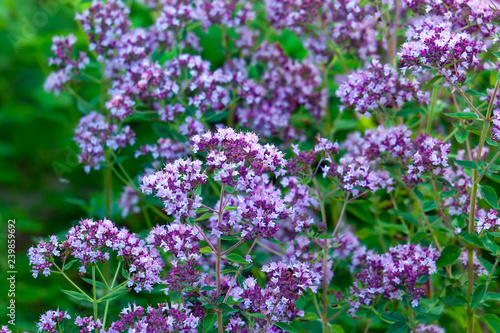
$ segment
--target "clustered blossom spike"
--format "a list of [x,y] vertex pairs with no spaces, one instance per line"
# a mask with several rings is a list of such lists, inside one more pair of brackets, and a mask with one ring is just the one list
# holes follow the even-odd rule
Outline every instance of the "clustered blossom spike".
[[356,274],[356,280],[354,284],[351,288],[351,296],[349,313],[353,316],[360,307],[372,305],[376,297],[380,295],[388,299],[396,299],[401,300],[404,292],[410,299],[412,307],[418,306],[420,297],[425,294],[425,290],[417,286],[417,282],[420,277],[433,274],[437,271],[436,266],[436,261],[440,255],[432,246],[428,247],[423,247],[419,245],[407,244],[390,248],[388,253],[380,255],[372,253],[367,254],[362,264],[362,268],[360,273]]
[[40,242],[36,247],[32,247],[29,251],[30,263],[33,268],[32,272],[35,278],[39,273],[49,275],[54,257],[60,257],[64,260],[72,256],[80,262],[79,273],[85,274],[89,265],[108,261],[112,252],[122,259],[129,274],[128,287],[135,286],[136,293],[142,290],[151,291],[154,285],[161,283],[160,273],[164,265],[162,258],[157,249],[124,228],[120,230],[111,221],[106,219],[95,222],[91,219],[86,219],[70,229],[64,242],[58,244],[56,236],[51,236],[51,243]]
[[98,171],[101,167],[100,163],[105,162],[105,151],[106,147],[116,150],[135,143],[135,134],[128,125],[120,129],[117,125],[108,123],[103,115],[96,112],[92,112],[81,118],[75,131],[75,135],[74,139],[77,143],[80,149],[79,159],[79,163],[84,164],[84,168],[87,173],[93,168]]
[[476,224],[475,228],[478,233],[480,233],[483,231],[496,231],[500,226],[500,219],[498,216],[498,212],[492,209],[489,209],[491,210],[479,218]]
[[[477,255],[477,251],[473,251],[473,267],[474,273],[475,271],[478,277],[479,277],[483,275],[488,275],[488,272],[479,261]],[[468,263],[468,253],[465,249],[457,260],[462,263],[464,267],[464,270],[467,271]]]
[[449,23],[437,17],[432,17],[418,20],[407,30],[406,35],[408,41],[402,45],[401,50],[398,54],[402,65],[403,72],[408,69],[412,69],[416,72],[422,72],[425,67],[436,68],[446,79],[448,84],[455,85],[459,85],[465,83],[467,71],[478,65],[480,60],[478,56],[483,50],[483,44],[472,37],[466,32],[454,32]]
[[198,194],[193,193],[198,187],[206,182],[207,176],[202,170],[202,162],[199,160],[192,160],[189,158],[185,160],[179,159],[171,163],[166,164],[165,168],[158,172],[144,176],[141,186],[141,191],[147,195],[154,194],[164,202],[166,214],[175,216],[178,219],[192,216],[196,210],[201,207],[202,197]]
[[185,143],[177,142],[168,138],[159,138],[157,144],[152,145],[148,144],[140,147],[140,150],[136,151],[135,156],[136,158],[142,155],[150,154],[154,160],[160,159],[166,161],[173,161],[177,159],[186,157],[190,153],[189,146]]
[[73,61],[73,48],[77,41],[74,35],[70,34],[68,37],[58,36],[53,37],[53,44],[51,47],[54,57],[49,58],[49,65],[53,65],[56,67],[56,71],[49,74],[44,84],[44,89],[49,92],[54,92],[55,95],[59,95],[62,88],[74,76],[78,75],[79,71],[84,69],[89,62],[89,59],[84,52],[80,52],[77,58]]
[[65,311],[60,311],[59,308],[56,310],[49,310],[40,316],[40,320],[35,324],[38,328],[38,332],[45,332],[54,333],[60,330],[59,326],[63,321],[65,319],[71,319],[71,316]]
[[107,333],[133,332],[148,332],[153,329],[156,332],[175,333],[173,332],[186,333],[197,333],[200,322],[200,318],[194,315],[189,308],[181,304],[175,304],[169,305],[165,303],[158,303],[156,307],[147,306],[147,309],[134,303],[121,311],[121,318],[117,321],[113,322]]
[[[304,316],[304,311],[295,308],[295,302],[308,288],[314,293],[321,282],[321,278],[319,274],[311,270],[307,264],[301,263],[294,263],[273,262],[262,267],[262,271],[267,273],[268,282],[265,289],[258,285],[256,279],[252,277],[245,279],[243,283],[243,288],[235,287],[231,294],[235,300],[243,300],[239,304],[239,308],[250,313],[262,313],[269,317],[271,322],[276,322],[283,321],[288,322],[298,317]],[[256,319],[256,329],[260,330],[266,325],[266,321],[261,319]]]
[[491,125],[490,132],[491,130],[491,139],[497,142],[500,142],[500,109],[496,109],[493,113],[493,119]]
[[399,76],[396,70],[387,64],[382,64],[375,58],[366,68],[349,75],[348,79],[340,85],[336,92],[337,96],[343,104],[340,108],[341,111],[346,110],[353,110],[369,117],[372,110],[379,110],[384,113],[386,109],[401,107],[405,103],[414,100],[423,103],[427,103],[428,97],[423,91],[419,90],[420,83],[415,79],[411,82],[407,79]]
[[51,236],[49,242],[46,242],[42,240],[38,243],[36,247],[32,246],[28,251],[28,255],[32,269],[31,271],[34,278],[36,278],[40,273],[46,276],[50,275],[54,257],[58,257],[60,255],[59,244],[58,240],[56,236]]
[[93,316],[86,317],[82,317],[78,316],[75,320],[75,325],[81,328],[79,332],[80,333],[91,333],[96,331],[100,332],[102,327],[103,327],[102,323],[100,319],[95,320],[94,321]]
[[416,150],[408,167],[407,173],[404,177],[405,180],[411,184],[421,182],[420,176],[426,173],[430,173],[434,177],[438,177],[444,174],[446,168],[449,166],[448,161],[448,156],[451,145],[451,143],[445,143],[424,133],[417,139],[414,142]]

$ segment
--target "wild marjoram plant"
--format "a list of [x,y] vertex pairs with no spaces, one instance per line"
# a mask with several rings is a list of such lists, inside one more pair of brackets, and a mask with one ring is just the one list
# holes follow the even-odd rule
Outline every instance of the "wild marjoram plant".
[[[499,12],[489,1],[392,0],[387,1],[189,0],[96,0],[74,5],[79,32],[74,35],[54,37],[50,63],[55,69],[44,83],[47,92],[72,94],[82,114],[73,137],[80,149],[79,160],[87,172],[103,169],[107,217],[86,217],[62,236],[51,236],[30,248],[28,254],[34,278],[57,278],[67,286],[62,291],[80,305],[77,312],[57,308],[39,315],[38,332],[131,332],[352,332],[360,331],[417,332],[500,332],[499,289],[496,274],[499,257],[500,218],[497,191],[499,179],[500,105],[497,44]],[[120,224],[131,214],[143,216],[142,232],[134,233]],[[119,201],[115,198],[116,180],[124,187]],[[119,202],[121,217],[111,211],[115,200]],[[0,332],[11,332],[5,325]]]

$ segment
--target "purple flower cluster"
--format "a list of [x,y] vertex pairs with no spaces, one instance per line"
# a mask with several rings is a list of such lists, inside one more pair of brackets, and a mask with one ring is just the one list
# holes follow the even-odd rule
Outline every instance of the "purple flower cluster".
[[382,64],[375,58],[366,68],[349,75],[348,79],[340,85],[336,93],[342,103],[340,110],[353,110],[369,117],[372,110],[395,108],[401,107],[406,102],[416,100],[423,103],[427,102],[428,96],[422,91],[418,89],[420,84],[415,78],[411,83],[408,79],[400,77],[395,69],[391,68],[388,64]]
[[168,138],[159,138],[157,144],[152,145],[148,144],[140,147],[140,149],[134,153],[136,158],[142,155],[150,154],[154,160],[160,159],[164,161],[173,161],[177,159],[186,157],[190,153],[189,147],[186,143],[178,142],[172,140]]
[[61,311],[58,309],[56,310],[50,310],[41,315],[39,321],[35,324],[38,328],[38,332],[47,332],[54,333],[60,330],[59,326],[63,321],[65,319],[71,319],[71,316],[65,311]]
[[413,332],[414,333],[445,333],[445,330],[442,328],[436,325],[430,324],[418,324]]
[[[281,262],[273,262],[261,268],[263,272],[267,273],[267,285],[263,289],[252,276],[243,281],[242,287],[235,287],[231,294],[235,300],[242,300],[239,304],[240,310],[250,313],[263,313],[272,323],[282,321],[288,322],[298,317],[304,316],[304,312],[295,307],[295,302],[308,289],[315,293],[322,279],[319,274],[311,270],[307,264],[302,263],[288,264]],[[266,325],[266,321],[257,318],[256,329],[261,330]]]
[[380,255],[372,253],[367,254],[362,265],[361,273],[356,274],[356,280],[351,288],[351,297],[349,313],[354,315],[357,310],[363,306],[370,306],[378,295],[382,295],[388,299],[396,299],[401,300],[404,294],[408,296],[413,307],[418,306],[420,297],[424,295],[425,291],[417,286],[418,278],[436,273],[436,262],[440,254],[432,247],[423,247],[419,245],[410,244],[406,245],[400,245],[390,248],[388,253]]
[[500,219],[498,216],[498,212],[492,209],[489,209],[491,210],[479,218],[476,224],[475,228],[478,233],[480,233],[484,230],[485,231],[496,231],[499,226],[500,228]]
[[74,35],[70,34],[68,37],[58,36],[53,37],[53,44],[50,50],[54,53],[54,57],[49,58],[49,65],[53,65],[56,67],[56,71],[49,74],[44,84],[44,89],[49,92],[54,92],[55,95],[59,95],[62,88],[72,77],[78,75],[79,71],[85,68],[85,66],[89,63],[89,59],[84,52],[80,52],[77,58],[75,60],[73,54],[74,53],[73,48],[77,41]]
[[478,65],[480,60],[478,56],[483,50],[483,44],[472,37],[466,32],[453,32],[449,22],[443,20],[434,16],[433,18],[423,18],[413,23],[415,24],[406,31],[407,41],[402,45],[401,50],[398,54],[402,65],[402,70],[412,69],[416,72],[421,72],[426,67],[434,68],[445,77],[448,83],[452,85],[461,85],[466,79],[467,71]]
[[161,282],[160,273],[164,265],[162,258],[157,249],[124,228],[120,230],[111,221],[106,219],[95,222],[91,219],[86,219],[70,229],[64,242],[58,244],[56,236],[52,236],[50,243],[41,242],[35,247],[31,247],[28,253],[34,277],[41,273],[47,276],[50,274],[50,268],[55,257],[60,256],[64,262],[71,256],[80,262],[79,272],[85,275],[88,266],[101,262],[109,261],[111,252],[115,252],[117,257],[123,260],[129,274],[128,287],[135,285],[136,292],[143,290],[151,291],[153,286]]
[[91,113],[81,118],[75,131],[75,135],[74,139],[77,143],[80,149],[79,159],[79,163],[84,164],[84,168],[87,173],[93,168],[99,170],[102,162],[105,162],[105,148],[116,150],[135,143],[135,134],[128,125],[120,129],[117,125],[108,123],[103,115],[92,111]]
[[40,273],[46,276],[50,275],[54,257],[58,257],[60,254],[59,245],[60,245],[56,236],[51,236],[49,242],[46,242],[42,240],[38,243],[36,247],[31,247],[28,251],[28,255],[32,269],[31,271],[34,278],[36,278]]
[[178,219],[192,216],[196,210],[201,207],[202,197],[198,194],[193,193],[198,187],[206,182],[207,176],[202,170],[202,162],[198,160],[193,161],[189,158],[185,160],[179,159],[171,163],[166,164],[164,169],[155,173],[144,176],[141,186],[141,191],[147,195],[153,194],[164,202],[166,214],[175,216]]
[[491,139],[495,141],[500,142],[500,109],[496,109],[493,113],[493,119],[491,125],[490,132],[491,130]]
[[148,306],[147,309],[134,303],[121,311],[121,318],[117,321],[113,322],[107,333],[134,332],[160,332],[171,333],[175,332],[184,333],[198,333],[197,327],[200,323],[200,318],[194,315],[189,308],[181,304],[175,304],[169,305],[165,303],[160,303],[155,307]]
[[408,183],[412,184],[417,183],[422,181],[420,176],[426,173],[429,173],[436,177],[443,175],[447,167],[449,166],[448,161],[448,156],[451,145],[451,143],[445,143],[424,133],[418,139],[414,140],[415,152],[412,157],[412,159],[408,165],[407,174],[403,177]]
[[96,331],[100,332],[103,326],[101,321],[99,318],[96,320],[93,319],[93,316],[85,317],[83,317],[77,316],[74,323],[76,326],[80,327],[79,333],[91,333]]

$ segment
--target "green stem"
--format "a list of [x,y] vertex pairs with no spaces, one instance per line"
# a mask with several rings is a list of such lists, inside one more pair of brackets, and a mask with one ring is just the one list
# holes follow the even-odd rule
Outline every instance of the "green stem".
[[[97,306],[98,306],[96,294],[97,289],[96,285],[95,272],[95,265],[96,264],[92,265],[92,273],[93,291],[93,306],[94,320],[97,320],[98,316],[98,310]],[[97,327],[95,330],[95,333],[97,333]]]
[[429,114],[427,124],[427,133],[431,134],[430,133],[432,122],[433,115],[436,102],[437,98],[438,87],[433,87],[432,94],[431,106],[429,112]]
[[86,294],[83,290],[74,283],[61,269],[54,263],[54,265],[59,271],[64,278],[72,284],[75,288],[76,289],[83,295],[87,298],[89,302],[93,302],[92,298]]

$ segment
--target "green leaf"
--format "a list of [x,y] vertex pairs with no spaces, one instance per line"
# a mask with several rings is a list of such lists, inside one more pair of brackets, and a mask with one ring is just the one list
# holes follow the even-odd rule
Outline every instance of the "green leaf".
[[449,245],[448,245],[443,248],[440,256],[436,263],[436,265],[438,269],[448,265],[452,264],[459,258],[461,253],[461,250],[457,245],[451,244]]
[[263,314],[259,313],[249,313],[248,316],[261,319],[267,320],[265,316]]
[[60,289],[61,291],[72,298],[76,300],[83,301],[89,301],[89,298],[79,292],[70,290]]
[[484,245],[483,243],[477,234],[467,234],[463,236],[463,240],[464,239],[469,243],[475,245],[479,247],[484,247]]
[[188,217],[187,219],[186,217],[186,223],[191,226],[194,226],[195,222],[195,221],[192,217]]
[[70,269],[74,263],[78,261],[78,259],[73,259],[75,260],[72,260],[64,265],[63,270],[63,271],[66,270]]
[[244,258],[239,255],[234,253],[231,253],[225,256],[227,260],[238,263],[247,265],[250,264],[249,262],[244,259]]
[[212,249],[208,246],[207,246],[205,247],[204,247],[200,249],[200,253],[213,253]]
[[[102,288],[103,288],[107,289],[105,285],[103,285],[105,284],[99,281],[95,281],[97,287]],[[81,277],[82,280],[90,284],[91,285],[93,285],[93,283],[92,279],[87,278],[83,277]]]
[[201,221],[207,219],[215,214],[211,213],[206,213],[196,219],[195,221]]
[[422,313],[423,314],[418,314],[416,318],[419,322],[424,323],[430,323],[437,320],[441,317],[441,314]]
[[423,110],[416,108],[414,109],[404,109],[396,113],[396,117],[402,117],[417,113],[422,114],[424,114]]
[[440,299],[445,305],[450,306],[456,306],[454,307],[462,306],[466,305],[468,303],[464,296],[446,296],[445,297],[441,297]]
[[120,290],[113,293],[110,293],[101,298],[101,302],[106,301],[110,301],[120,297],[128,292],[126,288],[121,290]]
[[482,301],[484,294],[485,296],[486,290],[486,285],[484,284],[482,284],[475,288],[473,295],[472,296],[471,307],[472,309],[476,308],[478,304]]
[[428,200],[426,201],[425,201],[422,208],[423,212],[427,212],[436,209],[438,206],[437,202],[433,200]]
[[226,206],[224,209],[224,211],[229,211],[236,210],[239,208],[232,206]]
[[460,160],[454,159],[455,164],[464,168],[471,169],[477,169],[477,165],[474,161],[466,160]]
[[304,185],[306,185],[310,183],[312,180],[312,178],[310,177],[305,177],[301,180],[301,184]]
[[215,325],[216,319],[217,319],[215,314],[211,313],[208,313],[203,320],[203,333],[207,332],[208,331]]
[[277,322],[273,324],[278,327],[287,332],[298,332],[298,331],[288,324],[283,322]]
[[500,318],[497,316],[493,314],[487,314],[482,316],[483,319],[487,325],[492,331],[496,333],[500,333]]
[[457,142],[461,144],[465,142],[470,132],[467,130],[463,130],[465,131],[458,131],[455,133],[455,137],[457,141]]
[[408,325],[404,322],[397,322],[395,323],[389,327],[389,329],[385,332],[390,333],[404,333],[408,331]]
[[220,303],[219,305],[218,303],[218,308],[224,311],[225,312],[229,313],[238,312],[238,310],[233,308],[228,305],[224,303]]
[[480,188],[480,192],[482,196],[490,205],[491,206],[496,209],[499,209],[498,200],[497,194],[496,193],[494,189],[489,186],[483,186]]
[[268,241],[275,244],[283,244],[283,243],[277,240],[270,238],[269,239],[265,239]]
[[487,97],[487,94],[483,93],[473,90],[469,89],[464,92],[474,96],[483,97]]
[[234,188],[233,188],[229,186],[224,186],[224,191],[231,194],[234,193]]
[[195,189],[194,194],[197,196],[201,195],[202,191],[202,186],[199,186]]
[[214,290],[217,288],[215,287],[206,285],[206,286],[201,287],[200,290],[205,291],[209,291]]
[[474,113],[470,112],[457,112],[453,113],[442,113],[446,116],[454,118],[470,120],[473,119],[477,119],[477,117]]
[[335,333],[345,333],[345,332],[341,326],[334,324],[336,325],[331,325],[332,332]]

